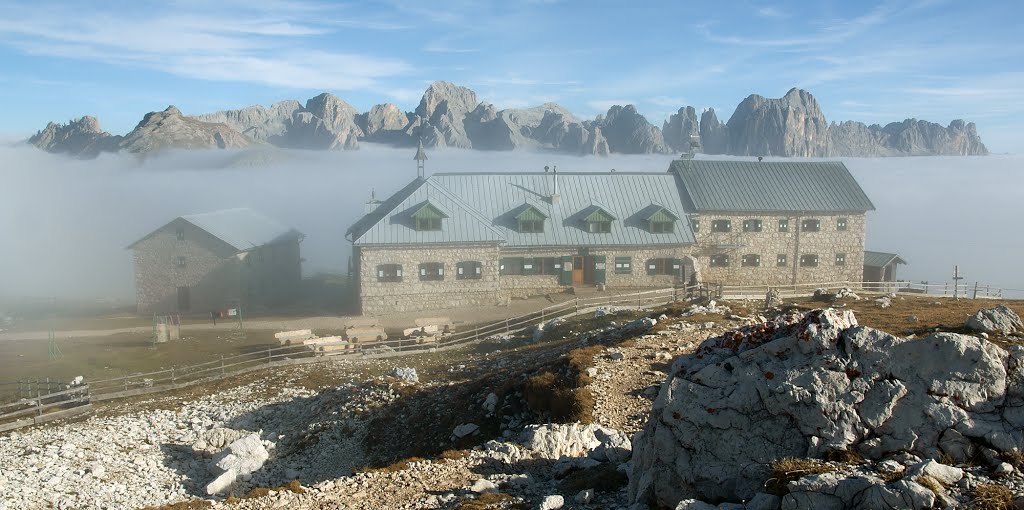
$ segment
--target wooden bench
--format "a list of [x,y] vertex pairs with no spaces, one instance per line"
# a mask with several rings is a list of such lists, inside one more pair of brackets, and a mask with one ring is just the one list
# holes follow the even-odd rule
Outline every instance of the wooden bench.
[[321,337],[309,339],[302,341],[304,345],[311,350],[319,353],[339,351],[355,349],[354,345],[346,341],[340,336],[332,336],[328,337]]
[[357,327],[347,328],[342,332],[346,341],[353,342],[373,342],[384,341],[388,338],[382,326],[373,326],[371,327]]
[[415,325],[419,328],[436,327],[436,331],[443,334],[449,334],[455,332],[455,325],[449,317],[427,317],[425,318],[418,318],[414,320]]

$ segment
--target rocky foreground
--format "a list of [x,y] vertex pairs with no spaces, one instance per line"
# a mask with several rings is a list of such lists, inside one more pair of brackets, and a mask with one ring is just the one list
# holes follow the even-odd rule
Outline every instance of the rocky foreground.
[[127,136],[113,135],[101,130],[97,118],[85,117],[63,124],[51,122],[28,141],[49,152],[93,158],[102,152],[146,153],[167,148],[242,148],[254,145],[320,150],[356,150],[361,142],[379,143],[409,148],[422,141],[425,146],[487,150],[540,149],[591,155],[695,152],[744,156],[817,157],[858,157],[936,155],[983,155],[988,153],[973,124],[957,119],[946,126],[915,119],[870,126],[854,121],[829,124],[816,99],[809,92],[794,88],[780,98],[766,98],[754,93],[741,101],[727,122],[720,121],[713,109],[705,110],[699,118],[693,106],[683,106],[658,128],[639,113],[634,105],[613,105],[605,114],[583,121],[556,103],[547,103],[531,108],[501,109],[480,100],[472,89],[441,81],[430,84],[414,112],[405,112],[392,103],[378,104],[363,113],[334,94],[324,93],[305,101],[284,100],[265,108],[260,105],[187,117],[172,106],[162,112],[150,112]]
[[[136,508],[198,498],[223,509],[536,508],[651,509],[966,508],[977,504],[979,491],[1001,489],[1004,504],[1024,506],[1024,431],[1024,348],[1010,343],[1008,351],[982,337],[1015,338],[1021,321],[1005,308],[971,318],[978,335],[943,333],[910,340],[858,326],[852,313],[829,310],[787,315],[771,308],[761,316],[740,317],[715,304],[630,320],[607,309],[580,333],[554,322],[525,338],[499,339],[477,363],[485,374],[517,369],[552,357],[543,344],[570,332],[578,337],[565,346],[571,357],[587,352],[594,357],[579,378],[591,396],[592,424],[550,422],[551,416],[524,406],[537,397],[521,387],[487,385],[467,391],[443,378],[424,379],[400,360],[328,362],[196,398],[168,397],[139,401],[86,420],[0,436],[0,508]],[[459,416],[430,439],[435,455],[382,464],[378,451],[409,452],[408,430],[438,428],[433,412]],[[301,379],[307,369],[336,378],[336,383],[313,391],[287,381]],[[376,363],[388,376],[361,378],[351,376],[352,363]],[[440,398],[428,413],[410,414],[407,399],[426,399],[430,393]],[[442,370],[454,379],[471,368],[454,364]]]

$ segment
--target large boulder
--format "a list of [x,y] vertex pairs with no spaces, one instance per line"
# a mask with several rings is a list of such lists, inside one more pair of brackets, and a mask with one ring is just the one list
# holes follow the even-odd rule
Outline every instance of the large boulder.
[[[769,476],[769,464],[784,457],[822,458],[831,453],[852,451],[874,461],[903,451],[925,458],[939,458],[952,430],[969,441],[1004,452],[1024,446],[1024,349],[1015,348],[1011,354],[994,344],[972,336],[941,332],[913,341],[858,325],[852,312],[828,309],[781,317],[774,322],[737,329],[705,341],[693,355],[678,357],[654,404],[651,417],[634,446],[634,467],[629,489],[631,500],[673,507],[683,499],[738,501],[755,496]],[[878,494],[878,499],[917,498],[914,486],[898,495]]]
[[595,424],[566,424],[529,425],[521,433],[520,442],[527,448],[548,459],[558,459],[562,457],[581,457],[588,456],[600,462],[608,461],[615,463],[627,462],[632,454],[632,444],[626,434],[617,430],[596,425]]
[[1024,332],[1024,324],[1019,316],[1011,309],[1004,305],[1000,304],[993,308],[980,310],[966,320],[966,327],[972,330],[989,334],[993,334],[1010,335],[1017,332]]
[[214,456],[209,466],[210,471],[217,477],[206,486],[207,495],[212,495],[225,492],[239,478],[247,479],[254,472],[260,469],[269,457],[268,452],[257,434],[249,434],[236,440]]

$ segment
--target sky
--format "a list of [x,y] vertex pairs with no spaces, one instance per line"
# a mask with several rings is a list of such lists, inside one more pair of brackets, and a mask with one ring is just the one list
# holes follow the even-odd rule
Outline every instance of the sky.
[[[132,252],[125,247],[180,215],[237,207],[250,207],[306,234],[301,245],[304,275],[328,272],[346,273],[351,246],[344,238],[345,230],[360,217],[372,189],[380,199],[389,196],[414,178],[416,171],[411,151],[365,143],[359,151],[313,151],[281,150],[264,166],[233,166],[239,151],[166,152],[143,159],[128,154],[105,154],[91,161],[50,154],[26,145],[0,144],[0,194],[0,229],[6,240],[0,252],[0,297],[113,298],[116,302],[131,303],[134,298]],[[910,264],[899,267],[897,277],[914,281],[949,282],[955,264],[968,283],[1018,290],[1006,296],[1024,298],[1023,236],[1017,235],[1024,208],[1019,191],[1024,188],[1024,155],[993,155],[978,157],[851,158],[842,159],[878,209],[868,213],[866,249],[897,253]],[[667,171],[673,155],[644,155],[580,156],[519,150],[500,153],[455,149],[429,149],[426,173],[480,171],[542,171],[545,165],[556,165],[559,171]]]
[[445,80],[474,89],[480,99],[505,109],[557,102],[584,119],[603,113],[613,104],[633,104],[656,126],[681,106],[714,107],[723,121],[749,93],[778,98],[795,86],[815,94],[828,120],[885,124],[913,117],[946,125],[957,117],[976,122],[983,141],[993,153],[1024,153],[1024,43],[1024,3],[1016,0],[759,1],[657,1],[624,3],[618,0],[435,1],[391,0],[346,3],[309,0],[198,0],[79,2],[3,0],[0,35],[0,135],[25,138],[52,121],[64,122],[85,115],[97,116],[105,129],[117,135],[129,132],[144,114],[173,104],[189,115],[292,99],[303,101],[325,91],[340,96],[361,111],[387,101],[411,112],[430,81]]

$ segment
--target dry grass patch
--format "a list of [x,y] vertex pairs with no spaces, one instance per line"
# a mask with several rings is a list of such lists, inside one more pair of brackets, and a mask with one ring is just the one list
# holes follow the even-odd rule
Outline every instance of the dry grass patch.
[[467,450],[461,450],[449,449],[451,450],[446,450],[439,454],[438,458],[444,460],[457,460],[465,458],[469,456],[470,452]]
[[837,466],[815,459],[787,457],[772,462],[770,476],[764,485],[769,493],[781,496],[788,493],[787,484],[805,476],[837,471]]
[[273,488],[259,487],[251,489],[247,494],[239,499],[249,499],[263,497],[268,495],[272,492],[278,493],[288,491],[298,494],[304,494],[306,491],[301,485],[298,480],[292,480],[287,484]]
[[386,466],[376,468],[368,467],[358,470],[359,472],[370,473],[386,473],[402,471],[408,468],[410,463],[415,462],[423,462],[425,459],[418,457],[410,457],[395,462]]
[[1008,510],[1014,507],[1014,496],[1010,489],[1003,485],[999,484],[980,484],[972,491],[971,500],[971,508],[977,510]]
[[511,503],[515,500],[512,496],[502,493],[485,493],[474,497],[463,497],[456,509],[457,510],[483,510],[506,509],[520,509],[525,510],[530,508],[529,505],[522,503]]
[[148,506],[141,509],[142,510],[195,510],[212,507],[212,502],[205,500],[197,499],[195,500],[185,501],[171,504],[156,506]]
[[825,461],[849,464],[861,464],[865,462],[864,457],[856,451],[846,450],[830,450],[825,453],[824,457]]
[[915,482],[927,488],[936,495],[944,493],[944,486],[937,480],[927,475],[918,476]]
[[1024,470],[1024,451],[1018,450],[1013,450],[1002,453],[1002,459],[1012,465],[1015,469],[1020,470]]

